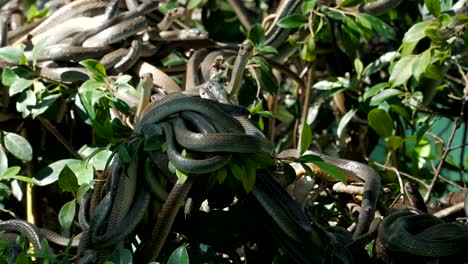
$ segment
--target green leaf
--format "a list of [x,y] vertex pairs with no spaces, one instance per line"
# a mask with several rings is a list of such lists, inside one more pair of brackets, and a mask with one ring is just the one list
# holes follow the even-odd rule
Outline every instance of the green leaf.
[[2,173],[2,178],[12,178],[12,177],[17,175],[20,171],[21,169],[22,168],[18,166],[14,166],[12,167],[11,167],[4,171],[3,175]]
[[73,221],[75,215],[76,207],[76,201],[75,199],[73,200],[68,202],[63,205],[58,215],[60,224],[65,230],[69,230]]
[[23,251],[22,253],[21,251],[14,261],[14,264],[28,264],[32,262],[29,260],[27,255],[26,252]]
[[233,176],[238,180],[242,182],[242,178],[246,177],[245,176],[245,169],[242,167],[232,162],[230,162],[229,165],[230,170]]
[[244,188],[244,190],[248,193],[252,191],[254,187],[256,179],[256,163],[251,159],[247,158],[243,158],[244,167],[245,171],[245,175],[242,179],[242,184]]
[[326,13],[327,16],[335,20],[343,21],[345,19],[345,15],[341,12],[332,10],[328,10]]
[[292,166],[288,163],[282,162],[283,173],[285,177],[286,183],[288,185],[293,183],[296,179],[296,175],[295,171]]
[[[89,163],[97,170],[105,170],[105,167],[108,160],[111,156],[112,155],[112,151],[111,151],[106,148],[102,147],[103,148],[89,148],[94,151],[93,152],[92,154],[88,155],[82,155],[87,157],[85,159],[89,159]],[[81,149],[80,149],[79,153],[82,154]],[[82,146],[85,147],[86,145]]]
[[36,97],[33,91],[29,90],[26,90],[25,92],[21,94],[21,95],[16,103],[16,108],[18,112],[22,113],[22,117],[25,118],[30,114],[32,106],[35,106],[37,102],[36,101]]
[[15,81],[17,77],[17,75],[12,69],[8,67],[4,67],[2,74],[2,84],[5,86],[11,86]]
[[63,192],[76,192],[78,189],[78,182],[77,177],[71,169],[70,169],[66,164],[59,175],[58,182],[60,187]]
[[41,18],[46,16],[49,10],[48,8],[43,9],[40,11],[38,11],[35,5],[31,5],[28,11],[27,21],[30,22],[34,19],[37,18]]
[[120,85],[127,84],[132,78],[132,76],[127,74],[125,74],[120,76],[119,76],[115,82],[116,85]]
[[374,109],[369,112],[368,117],[368,121],[369,125],[373,130],[377,132],[377,134],[383,138],[386,138],[392,135],[393,131],[393,122],[391,118],[388,114],[388,113],[381,109]]
[[458,169],[461,169],[460,164],[450,155],[448,155],[445,160],[445,162]]
[[387,82],[383,82],[385,83],[380,83],[373,86],[367,90],[365,92],[363,95],[363,99],[365,102],[368,98],[373,96],[379,92],[383,89],[389,87],[389,83]]
[[392,97],[399,95],[403,93],[399,90],[395,89],[385,89],[376,95],[371,98],[370,103],[371,106],[375,106],[378,105]]
[[433,16],[437,17],[440,15],[441,11],[441,5],[440,0],[424,0],[426,6],[429,11]]
[[409,123],[411,122],[410,120],[410,116],[408,112],[406,109],[399,105],[393,104],[390,105],[390,110],[396,113]]
[[306,123],[303,124],[300,143],[301,141],[300,152],[301,154],[305,152],[310,146],[312,142],[312,132],[310,126]]
[[257,47],[257,50],[259,54],[276,54],[278,53],[277,49],[271,46],[260,46],[262,47]]
[[304,24],[308,21],[307,17],[301,14],[295,14],[286,17],[278,21],[278,26],[284,28],[290,29],[297,28]]
[[108,261],[105,262],[105,264],[131,264],[132,262],[132,254],[130,250],[125,248],[121,249],[118,249],[113,251],[112,255],[109,257]]
[[403,139],[401,137],[397,136],[388,136],[390,137],[386,138],[387,148],[388,146],[389,151],[395,151],[402,145],[403,141]]
[[351,109],[342,117],[339,123],[337,130],[337,134],[338,138],[341,138],[342,134],[344,130],[344,129],[349,122],[355,114],[357,111],[357,109]]
[[361,75],[363,71],[363,64],[361,60],[357,58],[354,61],[354,67],[356,71],[357,75]]
[[252,43],[255,46],[263,46],[263,45],[265,41],[265,33],[261,25],[259,24],[254,24],[251,29],[250,29],[248,34],[248,38]]
[[359,17],[359,21],[364,19],[368,21],[372,25],[372,29],[375,31],[378,36],[389,39],[395,39],[396,35],[396,34],[393,28],[378,18],[374,16],[364,13],[355,13],[355,17]]
[[418,82],[420,78],[420,77],[426,70],[429,66],[431,59],[431,49],[428,49],[417,56],[414,62],[412,70],[413,75]]
[[387,67],[390,63],[392,61],[399,56],[398,52],[392,51],[393,52],[388,52],[378,58],[377,60],[366,66],[365,70],[364,68],[363,76],[369,76],[381,70],[385,67]]
[[342,82],[338,81],[333,82],[331,81],[324,80],[318,82],[313,85],[313,88],[321,90],[329,90],[339,88],[343,88],[345,87]]
[[392,70],[389,80],[391,87],[395,87],[406,83],[411,76],[412,74],[413,65],[417,57],[416,55],[409,55],[400,59],[395,65]]
[[8,168],[8,159],[4,150],[2,149],[4,148],[0,148],[0,175],[3,175]]
[[81,61],[78,63],[83,66],[90,71],[93,79],[99,82],[104,82],[104,84],[107,80],[107,76],[105,68],[99,61],[92,59],[89,59]]
[[305,162],[312,163],[324,173],[344,183],[348,183],[345,175],[339,168],[334,165],[331,164],[324,161],[319,157],[315,155],[305,155],[300,157],[300,160]]
[[15,64],[21,64],[22,60],[23,52],[21,49],[14,47],[4,47],[0,48],[0,58],[8,62]]
[[363,1],[361,0],[345,0],[341,2],[338,7],[347,7],[354,6],[360,3],[361,2]]
[[194,9],[195,8],[200,5],[200,2],[201,4],[202,0],[188,0],[187,5],[187,9],[190,10]]
[[167,264],[189,264],[189,258],[186,246],[186,244],[182,244],[184,245],[179,246],[170,256],[167,262]]
[[317,0],[306,0],[308,1],[304,1],[301,7],[302,13],[302,14],[307,15],[315,8]]
[[424,125],[418,129],[417,132],[416,138],[416,142],[418,142],[423,138],[427,131],[429,131],[439,119],[440,118],[430,118],[429,120],[425,120],[422,124]]
[[5,148],[13,155],[19,159],[25,161],[31,161],[33,152],[32,148],[28,141],[23,137],[17,134],[9,132],[5,132],[4,140]]
[[432,23],[434,23],[431,21],[425,21],[414,24],[407,32],[406,32],[403,39],[403,43],[416,43],[420,41],[421,39],[425,37],[425,29]]
[[65,165],[67,165],[71,168],[77,164],[81,164],[81,161],[76,159],[63,159],[65,160],[60,160],[50,164],[47,166],[41,169],[34,178],[37,182],[37,185],[42,186],[44,186],[52,183],[58,180],[60,174]]
[[43,37],[35,44],[32,50],[32,54],[33,68],[37,67],[36,66],[37,55],[39,51],[43,49],[45,45],[48,38],[49,37]]
[[255,114],[261,110],[262,109],[263,101],[264,100],[260,100],[258,103],[249,110],[250,114]]
[[227,171],[226,167],[224,167],[220,169],[215,172],[216,174],[216,178],[218,179],[218,183],[221,184],[224,182],[227,176]]
[[31,111],[33,119],[42,114],[49,109],[49,108],[57,99],[61,97],[61,95],[59,94],[51,94],[44,97],[32,107]]
[[315,40],[313,37],[313,35],[309,35],[306,39],[303,46],[302,45],[301,54],[301,58],[306,61],[308,62],[312,62],[315,61],[316,57],[316,47]]
[[187,173],[176,168],[175,172],[179,182],[183,184],[187,179],[189,177]]
[[[359,45],[361,37],[360,32],[352,28],[346,24],[342,27],[341,35],[342,41],[343,39],[342,43],[348,56],[351,58],[356,51]],[[352,21],[352,19],[347,18],[349,19],[345,19],[345,21]]]
[[82,198],[91,187],[91,184],[84,184],[80,186],[79,187],[76,194],[76,199],[78,199],[78,200]]
[[9,95],[12,96],[23,91],[28,88],[33,84],[34,80],[35,79],[29,80],[31,79],[25,79],[18,76],[10,87],[9,90]]
[[277,80],[273,74],[272,70],[268,62],[267,62],[265,58],[258,56],[256,56],[251,58],[251,62],[254,64],[258,64],[260,67],[260,69],[257,68],[256,70],[262,89],[265,89],[270,92],[275,93],[278,89],[278,84]]

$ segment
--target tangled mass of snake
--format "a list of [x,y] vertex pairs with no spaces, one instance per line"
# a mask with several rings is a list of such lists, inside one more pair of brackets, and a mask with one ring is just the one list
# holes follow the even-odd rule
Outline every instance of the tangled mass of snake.
[[[0,46],[12,48],[23,47],[25,60],[35,65],[32,74],[53,83],[72,85],[97,80],[96,74],[79,61],[98,62],[105,70],[111,83],[124,74],[138,78],[139,94],[117,91],[114,96],[129,106],[131,114],[123,114],[113,107],[111,116],[133,131],[115,147],[104,170],[96,174],[95,185],[79,198],[76,219],[80,225],[72,239],[20,219],[3,219],[0,223],[0,241],[10,247],[8,260],[12,263],[23,250],[16,245],[21,237],[27,241],[29,254],[61,255],[66,248],[72,263],[103,263],[107,260],[115,261],[116,252],[129,251],[134,263],[167,262],[172,252],[183,245],[193,254],[209,253],[218,257],[219,263],[354,263],[367,263],[371,261],[365,245],[373,245],[373,258],[385,263],[423,262],[439,260],[443,263],[468,263],[468,231],[461,221],[448,222],[428,213],[424,205],[416,202],[393,207],[382,202],[381,177],[376,169],[363,163],[333,157],[309,150],[304,153],[291,149],[279,151],[259,127],[258,119],[252,120],[253,113],[239,103],[246,75],[255,76],[259,68],[247,66],[255,51],[251,42],[235,43],[213,41],[203,29],[189,27],[181,21],[187,10],[179,6],[162,11],[160,1],[112,0],[43,1],[42,6],[49,9],[48,15],[23,25],[19,1],[1,1]],[[297,181],[328,174],[312,162],[300,162],[302,156],[331,165],[339,171],[360,190],[353,195],[359,206],[351,216],[352,227],[317,221],[309,209],[313,204],[289,193],[281,163],[295,169]],[[298,12],[304,1],[282,0],[277,6],[270,21],[263,25],[265,36],[262,44],[281,50],[288,42],[290,30],[277,25],[279,20]],[[400,1],[379,1],[358,6],[361,13],[378,14],[397,5]],[[284,71],[284,64],[296,49],[289,45],[281,55],[265,55],[264,59]],[[159,61],[176,51],[188,59],[181,67],[161,67]],[[243,26],[252,28],[252,18],[245,15],[243,2],[228,0]],[[410,201],[421,199],[416,187],[408,183],[405,187]],[[22,67],[17,62],[7,61],[2,56],[1,67]],[[301,164],[314,175],[300,175]],[[257,83],[256,99],[258,104],[262,83]],[[468,215],[468,196],[464,197],[464,210]],[[308,193],[316,187],[304,183]],[[182,82],[175,81],[172,75],[182,76]]]

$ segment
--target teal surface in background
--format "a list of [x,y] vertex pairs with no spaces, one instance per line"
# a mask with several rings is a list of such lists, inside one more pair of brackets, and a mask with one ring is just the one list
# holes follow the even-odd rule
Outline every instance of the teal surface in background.
[[[444,140],[446,144],[453,129],[453,122],[446,118],[440,118],[429,131]],[[430,143],[430,153],[428,158],[426,159],[422,168],[426,169],[433,172],[431,162],[432,158],[435,167],[439,162],[439,158],[442,153],[441,145],[437,146],[436,141],[433,137],[426,134],[426,139],[428,139]],[[468,182],[468,175],[467,171],[468,165],[468,146],[464,146],[464,154],[461,147],[450,151],[449,155],[449,159],[453,160],[456,164],[460,164],[462,154],[463,156],[462,160],[465,169],[464,174],[465,182]],[[384,139],[380,139],[379,143],[375,147],[370,156],[371,159],[379,163],[384,164],[385,162],[386,146]],[[441,175],[463,186],[463,184],[460,180],[460,170],[454,169],[442,169]],[[451,147],[459,146],[463,144],[465,129],[466,124],[461,124],[455,134]],[[416,144],[407,141],[406,146],[406,152],[412,151]],[[459,189],[447,183],[448,189],[447,191],[459,191]],[[406,137],[412,136],[412,132],[408,130],[406,133]],[[408,164],[408,167],[416,168],[417,164]],[[413,174],[413,176],[420,178],[417,174]]]

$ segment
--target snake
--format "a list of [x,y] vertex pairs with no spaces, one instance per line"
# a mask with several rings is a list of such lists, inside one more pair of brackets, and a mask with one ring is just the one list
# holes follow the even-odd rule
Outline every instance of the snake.
[[[28,222],[21,220],[15,219],[0,221],[0,231],[4,231],[8,232],[0,235],[0,240],[9,240],[7,234],[12,233],[24,235],[29,242],[33,245],[34,251],[36,253],[42,253],[41,238],[43,237],[47,238],[47,240],[55,244],[65,247],[70,244],[73,248],[78,246],[79,239],[76,238],[72,240],[68,238],[62,236],[48,229],[43,228],[39,228],[32,224]],[[13,239],[12,243],[16,242]]]
[[464,258],[464,262],[468,260],[466,256],[466,246],[468,243],[468,233],[466,227],[457,223],[446,223],[442,220],[431,215],[424,214],[419,211],[407,209],[396,209],[387,215],[380,226],[379,231],[379,238],[377,241],[377,248],[381,258],[388,260],[402,255],[414,255],[424,257],[457,257]]

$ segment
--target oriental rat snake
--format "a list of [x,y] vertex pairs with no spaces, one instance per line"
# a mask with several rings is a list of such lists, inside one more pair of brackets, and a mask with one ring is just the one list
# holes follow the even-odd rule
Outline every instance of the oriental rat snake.
[[[234,155],[241,153],[261,153],[272,156],[275,148],[247,118],[248,111],[244,108],[207,99],[190,97],[180,93],[172,93],[147,107],[135,129],[127,147],[130,151],[133,145],[145,144],[155,138],[164,141],[166,150],[154,149],[148,151],[149,157],[144,156],[141,147],[134,149],[132,160],[123,161],[117,156],[113,162],[102,197],[94,193],[96,206],[92,212],[86,212],[91,195],[86,196],[80,209],[80,223],[85,232],[80,242],[80,250],[83,255],[87,253],[94,258],[86,261],[103,261],[109,249],[118,248],[121,241],[132,233],[143,218],[152,198],[165,202],[164,203],[151,234],[143,237],[143,242],[135,254],[138,261],[153,261],[158,255],[171,229],[172,224],[181,204],[184,203],[194,182],[202,175],[210,174],[226,166]],[[457,225],[444,226],[439,229],[435,228],[418,236],[411,236],[408,230],[425,223],[431,226],[441,226],[442,222],[423,215],[416,216],[408,211],[398,211],[387,215],[379,231],[383,239],[382,244],[389,245],[391,251],[402,251],[408,249],[413,253],[426,256],[428,251],[434,252],[435,256],[453,255],[458,256],[462,254],[463,245],[467,242],[466,230]],[[304,242],[308,236],[315,232],[315,227],[292,199],[275,180],[270,173],[259,173],[257,184],[251,193],[282,233],[282,239],[287,240],[289,245]],[[365,183],[365,189],[361,212],[353,239],[357,240],[367,232],[374,215],[380,191],[380,179],[377,173],[368,166],[357,162],[329,157],[318,153],[313,153],[323,160],[340,168],[344,173]],[[32,242],[37,251],[41,252],[38,231],[21,221],[12,220],[0,223],[0,229],[22,233]],[[161,179],[156,176],[154,170],[158,169],[162,173],[170,174],[167,161],[179,170],[190,174],[184,183],[176,181],[172,174],[165,180],[176,182],[169,192],[161,186]],[[268,44],[282,43],[288,32],[275,26],[268,31],[266,38]],[[298,8],[300,1],[284,1],[277,12],[279,19],[288,15]],[[179,149],[183,149],[202,157],[195,159],[182,154]],[[298,261],[311,261],[301,257],[302,251],[297,253],[290,247],[290,254],[297,254]],[[441,241],[436,235],[444,232],[452,237]],[[237,91],[238,84],[231,84],[229,88]],[[48,61],[50,55],[45,50],[43,54]],[[412,246],[401,246],[413,242]],[[165,161],[158,159],[165,156]],[[101,2],[100,9],[105,6]]]

